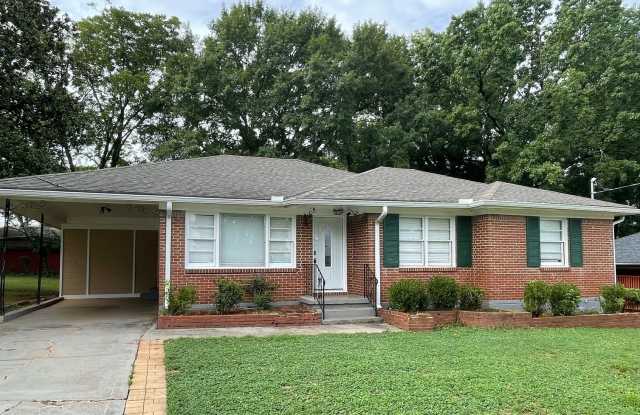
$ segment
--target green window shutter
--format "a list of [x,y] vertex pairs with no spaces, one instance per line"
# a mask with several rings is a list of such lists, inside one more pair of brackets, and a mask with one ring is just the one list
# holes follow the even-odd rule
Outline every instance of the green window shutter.
[[456,219],[456,249],[457,267],[472,267],[472,217],[468,216],[458,216]]
[[582,267],[583,265],[582,233],[582,219],[569,219],[568,223],[569,227],[569,261],[571,267]]
[[388,214],[383,221],[383,263],[384,267],[393,268],[399,267],[399,214]]
[[541,259],[540,256],[540,221],[539,217],[526,217],[526,238],[527,260],[527,267],[539,267]]

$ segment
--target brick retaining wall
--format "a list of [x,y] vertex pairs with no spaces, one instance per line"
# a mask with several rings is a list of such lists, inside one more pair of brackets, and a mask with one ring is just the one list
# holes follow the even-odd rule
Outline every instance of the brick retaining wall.
[[415,331],[428,331],[436,327],[458,323],[470,327],[495,328],[501,327],[508,328],[527,327],[550,328],[554,327],[561,328],[589,327],[598,328],[640,328],[640,313],[606,314],[589,314],[573,316],[557,316],[533,318],[530,312],[501,312],[467,311],[460,310],[428,312],[414,314],[406,313],[395,310],[381,310],[380,314],[386,322],[404,330]]

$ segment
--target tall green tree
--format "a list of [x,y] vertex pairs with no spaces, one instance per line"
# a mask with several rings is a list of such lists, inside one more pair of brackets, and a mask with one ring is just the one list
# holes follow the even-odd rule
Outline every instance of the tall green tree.
[[484,180],[486,167],[491,164],[495,150],[511,132],[513,123],[519,120],[512,116],[514,105],[538,86],[537,64],[541,39],[540,28],[551,6],[549,0],[497,0],[486,6],[481,4],[454,19],[443,33],[421,32],[413,37],[412,54],[417,73],[417,85],[415,93],[408,98],[398,114],[414,145],[410,163],[415,168],[477,180]]
[[309,79],[308,62],[315,56],[342,49],[343,37],[335,22],[314,11],[296,13],[275,10],[259,2],[238,4],[222,11],[221,16],[212,22],[210,35],[204,41],[202,53],[191,56],[191,65],[184,65],[172,71],[173,83],[169,93],[177,98],[177,104],[165,122],[175,134],[154,134],[156,147],[153,153],[156,158],[170,158],[227,152],[252,155],[259,154],[286,157],[313,158],[314,149],[311,128],[306,118],[315,110],[314,102],[306,98],[313,79]]
[[138,133],[144,127],[157,121],[155,117],[166,111],[167,102],[163,93],[167,65],[192,52],[193,42],[189,33],[182,30],[180,21],[174,17],[131,12],[121,9],[110,7],[98,15],[83,20],[78,23],[79,35],[74,44],[73,54],[74,66],[74,84],[87,109],[85,114],[88,120],[86,136],[93,149],[93,156],[98,168],[111,167],[126,163],[123,156],[132,143],[139,139]]
[[[640,140],[640,54],[640,13],[637,9],[624,7],[618,0],[572,0],[561,2],[557,7],[553,21],[548,27],[543,52],[545,75],[543,87],[529,107],[539,115],[526,117],[535,133],[514,138],[499,148],[496,157],[497,163],[491,170],[491,176],[531,185],[559,189],[582,195],[588,194],[589,180],[593,175],[599,177],[601,186],[615,187],[640,181],[640,149],[637,144]],[[605,196],[619,202],[638,203],[638,191],[633,189],[611,193]]]
[[0,177],[47,173],[74,167],[74,156],[81,143],[77,115],[80,111],[80,106],[67,90],[69,79],[69,52],[68,43],[74,34],[74,27],[68,18],[44,0],[7,0],[0,2]]

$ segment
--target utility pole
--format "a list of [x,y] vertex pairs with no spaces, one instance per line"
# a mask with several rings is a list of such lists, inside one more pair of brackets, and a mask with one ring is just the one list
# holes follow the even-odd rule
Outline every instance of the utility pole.
[[595,199],[595,187],[597,179],[596,177],[592,177],[590,180],[590,193],[591,199]]

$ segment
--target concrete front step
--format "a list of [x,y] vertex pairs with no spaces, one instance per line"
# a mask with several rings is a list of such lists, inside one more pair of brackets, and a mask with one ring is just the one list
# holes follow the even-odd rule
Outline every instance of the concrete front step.
[[322,322],[323,325],[352,324],[358,324],[383,323],[383,319],[380,317],[376,317],[374,316],[372,317],[350,318],[346,319],[340,318],[324,319]]
[[360,318],[375,317],[375,312],[373,307],[366,305],[329,305],[325,307],[325,319],[337,319],[335,318],[344,319]]
[[[357,304],[370,304],[367,298],[363,296],[349,295],[325,295],[325,305],[334,305]],[[317,303],[313,296],[300,296],[300,303],[308,305],[316,305]]]

